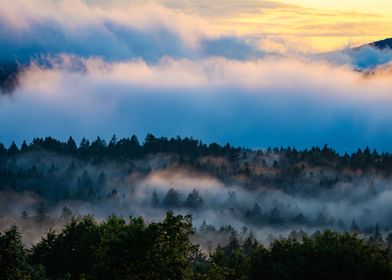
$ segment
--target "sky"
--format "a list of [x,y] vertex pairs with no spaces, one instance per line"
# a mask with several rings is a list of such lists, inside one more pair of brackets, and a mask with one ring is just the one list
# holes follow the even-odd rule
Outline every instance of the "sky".
[[264,42],[265,47],[281,50],[286,50],[282,42],[294,44],[299,51],[329,51],[351,45],[358,45],[378,40],[390,35],[386,32],[391,32],[392,14],[392,1],[378,0],[373,1],[365,0],[330,1],[312,0],[265,1],[261,0],[229,1],[225,0],[215,1],[169,1],[161,1],[166,5],[204,15],[220,30],[253,37],[263,36],[268,38],[270,42]]
[[0,141],[8,145],[14,140],[18,143],[37,137],[53,136],[64,140],[71,136],[79,140],[85,136],[91,139],[100,136],[108,140],[114,134],[123,137],[136,133],[141,139],[149,132],[164,136],[191,136],[206,142],[230,143],[253,148],[265,148],[269,146],[294,146],[301,148],[327,144],[341,152],[351,151],[368,146],[383,151],[392,151],[391,71],[392,51],[375,49],[369,46],[358,49],[351,48],[392,36],[392,3],[385,1],[288,1],[166,0],[157,1],[93,0],[0,0],[0,71],[11,65],[19,65],[18,84],[13,91],[0,94]]
[[[244,36],[254,39],[263,38],[262,47],[279,51],[287,51],[285,44],[296,44],[291,48],[300,51],[329,51],[348,46],[355,46],[390,37],[392,18],[392,2],[387,0],[347,0],[343,1],[335,0],[326,1],[318,0],[289,0],[283,1],[265,0],[246,0],[242,1],[222,0],[162,0],[154,2],[167,7],[175,9],[191,14],[202,16],[219,32]],[[90,4],[103,5],[110,5],[115,1],[99,0],[90,0]],[[129,0],[119,0],[114,2],[121,5],[128,4]],[[131,1],[137,3],[144,3],[147,1]]]

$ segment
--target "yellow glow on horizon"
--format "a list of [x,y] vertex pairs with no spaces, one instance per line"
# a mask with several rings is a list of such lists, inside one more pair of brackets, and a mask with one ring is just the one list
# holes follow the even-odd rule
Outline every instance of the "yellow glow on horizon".
[[228,27],[233,26],[236,31],[242,35],[246,35],[259,34],[265,37],[279,38],[284,38],[288,41],[315,51],[328,51],[348,46],[354,46],[363,44],[391,36],[392,28],[392,17],[367,13],[349,12],[343,12],[328,10],[321,10],[302,8],[284,8],[280,9],[260,10],[259,14],[244,14],[228,19],[227,23]]
[[[330,0],[326,1],[316,0],[286,0],[282,1],[270,0],[245,0],[241,1],[223,0],[188,0],[185,4],[181,4],[183,9],[200,14],[205,17],[221,31],[226,33],[256,37],[273,41],[277,44],[285,42],[292,43],[295,47],[308,51],[314,51],[319,52],[332,50],[348,46],[355,46],[383,39],[392,36],[392,0]],[[177,4],[181,2],[173,0]]]
[[325,9],[345,11],[367,12],[374,13],[386,13],[392,14],[392,1],[388,0],[326,0],[284,0],[284,2],[291,4],[310,8],[321,9]]

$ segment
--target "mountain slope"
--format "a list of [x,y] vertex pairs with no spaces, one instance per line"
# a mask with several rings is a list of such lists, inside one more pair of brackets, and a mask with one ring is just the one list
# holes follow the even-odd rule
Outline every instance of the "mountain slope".
[[386,39],[378,41],[368,44],[369,45],[376,48],[381,49],[385,49],[389,48],[392,49],[392,38],[386,38]]

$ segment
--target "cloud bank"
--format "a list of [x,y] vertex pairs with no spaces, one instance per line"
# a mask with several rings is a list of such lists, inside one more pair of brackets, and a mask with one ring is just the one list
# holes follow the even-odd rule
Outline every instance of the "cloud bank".
[[314,62],[310,60],[267,58],[249,61],[241,61],[222,58],[209,58],[197,60],[165,58],[152,66],[141,60],[135,60],[109,63],[99,59],[86,59],[67,55],[50,60],[51,68],[33,65],[20,76],[20,85],[12,96],[2,96],[0,104],[0,138],[8,144],[12,140],[30,139],[37,135],[50,135],[63,139],[71,135],[94,137],[98,135],[108,138],[114,133],[123,136],[135,133],[142,136],[148,131],[163,136],[190,135],[208,141],[230,142],[234,144],[255,147],[290,145],[305,147],[327,143],[341,151],[354,149],[368,145],[383,150],[391,150],[390,139],[392,132],[389,124],[392,119],[390,108],[392,101],[390,93],[392,85],[389,75],[376,75],[369,77],[346,66],[339,66],[323,62]]
[[50,1],[40,0],[33,3],[25,0],[11,2],[1,0],[0,5],[0,43],[2,47],[0,54],[0,61],[6,62],[15,59],[23,64],[35,57],[65,53],[88,57],[98,56],[110,61],[116,61],[129,59],[137,57],[149,62],[155,62],[164,56],[195,58],[212,55],[226,56],[232,58],[247,58],[261,54],[250,44],[234,36],[218,33],[213,26],[200,16],[186,14],[178,10],[173,10],[152,2],[145,4],[139,4],[135,0],[126,5],[114,4],[109,6],[91,5],[81,0]]
[[[13,139],[19,143],[37,136],[49,135],[62,139],[72,135],[78,139],[84,136],[92,138],[99,135],[107,139],[114,133],[122,137],[134,133],[142,137],[148,132],[168,136],[185,135],[211,141],[251,147],[284,146],[308,147],[327,143],[340,151],[349,151],[368,145],[384,151],[392,151],[389,139],[392,135],[390,125],[391,85],[388,72],[388,62],[392,59],[391,50],[377,50],[369,47],[320,55],[298,54],[290,44],[285,46],[286,51],[277,55],[263,50],[263,36],[253,38],[220,31],[205,18],[193,12],[176,9],[176,3],[164,6],[155,2],[144,3],[128,2],[93,3],[77,0],[51,1],[47,0],[31,1],[24,0],[11,2],[0,0],[0,78],[5,64],[21,63],[23,70],[18,76],[19,84],[12,95],[0,97],[0,140],[9,145]],[[356,71],[383,64],[382,72],[375,70],[368,75]],[[274,8],[273,2],[265,2],[265,8]]]

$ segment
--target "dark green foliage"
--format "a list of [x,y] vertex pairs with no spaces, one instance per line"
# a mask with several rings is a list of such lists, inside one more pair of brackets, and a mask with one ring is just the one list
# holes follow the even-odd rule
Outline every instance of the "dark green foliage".
[[[83,138],[78,146],[71,136],[65,143],[51,137],[33,139],[30,144],[23,142],[20,149],[14,142],[7,148],[0,143],[0,190],[10,189],[18,192],[25,191],[35,192],[50,204],[54,199],[61,200],[72,199],[94,201],[108,194],[103,191],[112,178],[110,173],[103,169],[112,164],[123,168],[121,176],[125,176],[124,171],[131,173],[137,172],[144,176],[155,170],[146,164],[143,168],[136,163],[141,159],[148,161],[150,157],[170,156],[171,162],[158,168],[163,169],[178,166],[209,176],[213,176],[224,183],[236,185],[239,179],[242,184],[250,189],[256,189],[263,185],[281,190],[286,193],[295,193],[306,196],[313,196],[333,188],[342,183],[353,183],[351,174],[364,174],[368,172],[386,179],[392,171],[392,154],[372,152],[368,148],[349,154],[340,155],[326,145],[322,149],[317,147],[300,151],[292,147],[269,149],[264,152],[213,143],[208,145],[191,138],[175,138],[157,137],[149,133],[141,144],[135,135],[120,139],[114,135],[108,144],[99,136],[93,141]],[[48,160],[48,166],[27,160],[31,157],[44,158]],[[66,167],[50,161],[70,160]],[[314,169],[326,170],[323,175],[313,174]],[[307,188],[306,186],[313,185],[316,180],[318,187]],[[306,217],[306,223],[314,222]],[[267,210],[264,214],[269,221]]]
[[196,189],[192,189],[194,190],[189,194],[185,200],[184,205],[187,208],[194,209],[198,209],[203,206],[204,202],[202,198],[199,194],[199,193]]
[[85,200],[90,200],[95,198],[94,185],[93,181],[90,176],[88,172],[84,170],[81,176],[78,178],[77,183],[77,191],[76,196],[78,199]]
[[234,237],[227,246],[218,248],[208,261],[208,266],[205,270],[204,279],[212,279],[208,273],[219,271],[220,276],[224,275],[222,279],[392,279],[392,260],[388,251],[382,249],[378,245],[368,243],[357,236],[346,233],[340,234],[330,231],[326,231],[309,238],[304,235],[303,240],[297,240],[292,238],[274,241],[269,249],[264,247],[251,237],[241,243]]
[[[58,232],[50,231],[29,251],[23,247],[20,235],[15,226],[0,236],[0,280],[38,279],[115,279],[215,279],[229,280],[246,279],[392,279],[392,259],[390,249],[384,249],[376,242],[367,242],[356,235],[326,231],[307,237],[304,233],[292,231],[291,238],[276,240],[267,249],[251,235],[243,241],[237,238],[234,231],[228,244],[217,248],[208,258],[198,247],[190,242],[190,238],[193,233],[190,216],[176,216],[168,212],[165,220],[159,223],[145,223],[142,218],[132,218],[128,221],[114,216],[109,217],[105,222],[98,223],[90,216],[74,218]],[[377,228],[374,235],[378,235]],[[304,237],[300,239],[295,236]]]
[[[107,146],[106,141],[98,137],[92,143],[84,137],[78,148],[72,136],[66,142],[62,142],[51,137],[41,138],[35,138],[29,146],[24,142],[20,149],[13,141],[8,150],[0,143],[0,157],[6,154],[12,156],[18,153],[25,153],[36,150],[44,150],[63,154],[76,155],[81,158],[94,157],[100,159],[103,157],[110,157],[118,160],[138,158],[148,154],[165,153],[175,153],[192,162],[196,157],[207,156],[224,156],[231,161],[236,161],[249,157],[249,150],[241,148],[235,148],[228,144],[223,146],[213,142],[209,145],[204,144],[200,141],[190,138],[182,138],[178,137],[169,139],[165,137],[156,137],[152,134],[148,134],[145,139],[144,143],[140,144],[135,134],[129,138],[118,139],[114,135]],[[365,170],[371,167],[381,171],[392,171],[392,155],[388,153],[384,153],[380,154],[376,151],[371,152],[367,146],[363,151],[360,149],[350,155],[346,154],[342,156],[326,145],[321,149],[318,147],[314,147],[300,151],[290,147],[277,149],[268,149],[266,153],[278,153],[285,156],[283,162],[274,161],[272,166],[278,170],[282,165],[294,165],[298,163],[305,163],[315,166],[332,166],[338,169],[346,167]],[[325,178],[321,183],[329,183],[329,178]],[[257,151],[258,156],[263,155],[262,151]],[[252,171],[245,167],[245,170]]]
[[70,223],[65,226],[59,234],[52,231],[48,232],[46,236],[37,244],[33,248],[31,258],[32,263],[45,265],[47,275],[53,279],[60,277],[64,277],[68,274],[72,275],[72,279],[80,279],[81,276],[92,272],[93,263],[96,263],[95,255],[96,247],[99,244],[100,238],[99,226],[91,216],[87,216],[82,219],[72,219]]
[[151,205],[151,206],[155,207],[159,207],[160,205],[160,201],[158,195],[156,191],[153,191],[150,203]]
[[175,208],[179,207],[181,204],[180,198],[180,194],[173,188],[170,188],[163,200],[162,205],[168,209]]
[[109,156],[117,159],[132,158],[138,158],[144,155],[160,153],[177,153],[181,155],[193,158],[198,156],[215,155],[226,155],[230,158],[234,158],[235,154],[239,153],[241,149],[232,147],[228,144],[222,146],[216,143],[206,145],[197,140],[190,138],[183,138],[178,137],[169,139],[165,137],[158,138],[151,134],[147,134],[144,143],[140,144],[138,138],[134,135],[129,138],[118,139],[114,134],[108,145],[102,138],[98,137],[92,142],[83,137],[78,148],[72,136],[66,142],[62,142],[51,137],[41,138],[35,138],[29,146],[24,142],[22,149],[20,151],[17,145],[13,141],[8,150],[0,143],[0,156],[4,153],[10,155],[14,155],[19,152],[27,152],[35,150],[45,150],[64,154],[77,155],[81,158],[86,158],[90,156],[97,157]]
[[76,143],[72,137],[69,137],[69,138],[66,144],[65,145],[65,152],[71,154],[75,154],[77,150],[77,146]]
[[269,217],[268,217],[271,224],[279,224],[283,222],[281,214],[278,208],[278,207],[275,206],[271,211],[269,214]]
[[224,247],[218,247],[216,251],[211,257],[211,263],[213,263],[215,267],[219,269],[224,277],[223,279],[232,280],[248,279],[248,277],[250,266],[250,256],[255,248],[258,246],[256,241],[252,244],[250,244],[254,241],[246,241],[246,243],[242,245],[237,238],[233,236],[230,241],[228,245]]
[[265,217],[263,214],[262,210],[259,205],[258,203],[255,203],[251,209],[247,209],[245,213],[245,217],[248,222],[255,224],[261,224],[265,222]]
[[109,218],[106,222],[101,225],[101,232],[102,236],[101,243],[97,252],[100,261],[94,267],[93,279],[188,279],[192,273],[190,258],[198,249],[189,242],[189,237],[192,232],[191,222],[189,216],[175,216],[169,212],[162,223],[146,225],[141,218],[133,219],[128,223],[121,219],[114,217]]
[[47,269],[47,276],[53,279],[64,277],[70,277],[70,279],[117,279],[189,279],[192,275],[192,264],[191,260],[198,251],[197,247],[190,243],[189,238],[192,233],[192,225],[190,216],[174,216],[170,211],[162,223],[146,224],[141,217],[132,219],[128,222],[114,216],[108,218],[105,222],[98,224],[90,215],[80,219],[74,219],[58,233],[50,232],[37,244],[33,248],[30,258],[32,263],[44,265]]
[[33,266],[29,264],[27,257],[28,252],[22,244],[21,240],[21,236],[16,227],[14,226],[4,233],[0,233],[0,280],[25,280],[44,279],[44,268],[40,265]]
[[8,154],[10,155],[14,155],[19,152],[19,150],[16,144],[14,143],[16,142],[12,142],[12,143],[9,148],[8,150]]
[[250,279],[391,279],[392,275],[392,261],[388,253],[379,247],[368,244],[363,240],[347,233],[340,234],[329,231],[319,234],[312,238],[304,238],[302,242],[297,241],[293,239],[274,241],[270,249],[258,248],[252,256],[251,262]]

